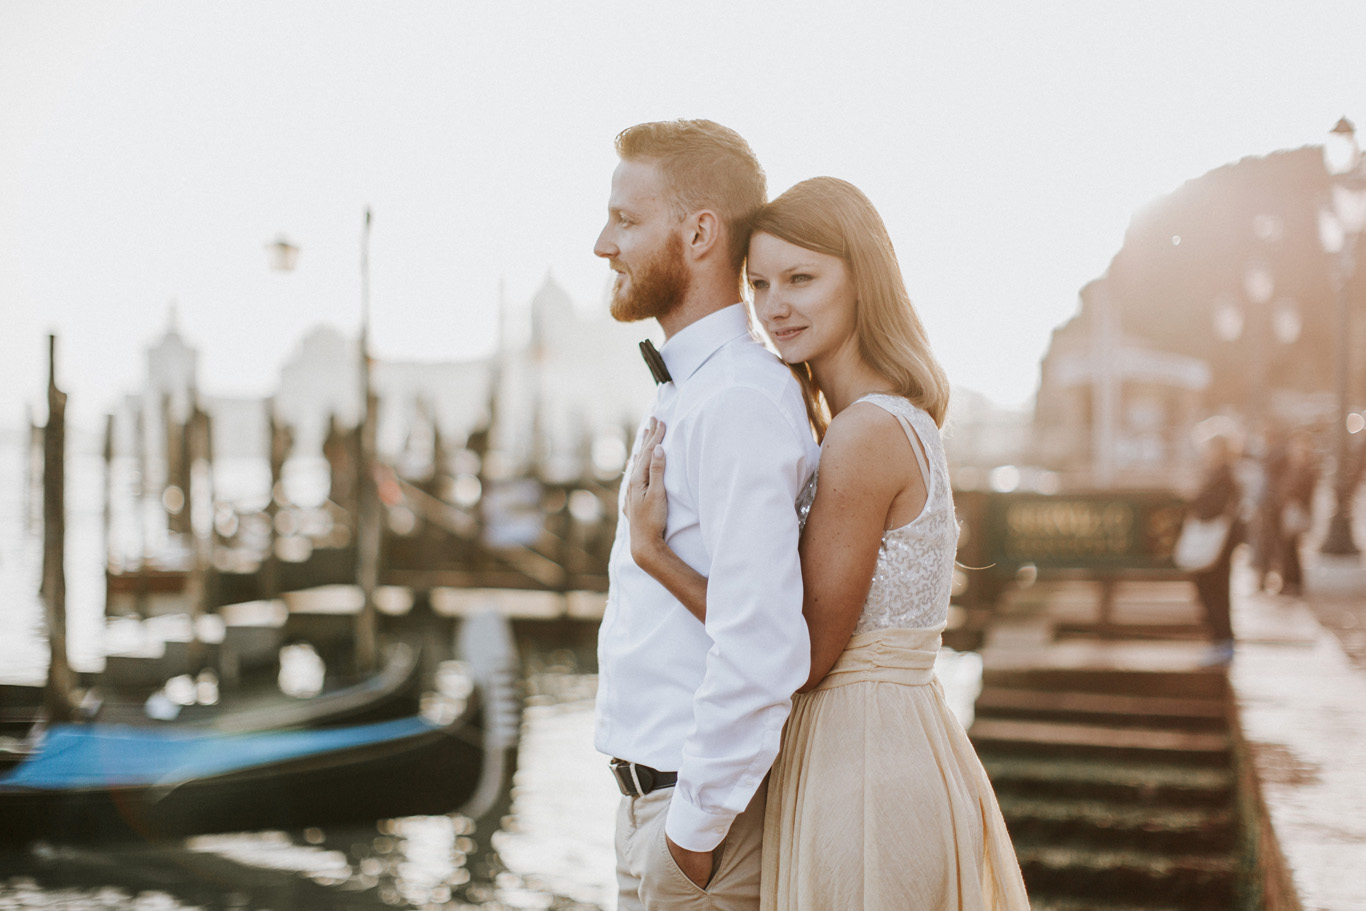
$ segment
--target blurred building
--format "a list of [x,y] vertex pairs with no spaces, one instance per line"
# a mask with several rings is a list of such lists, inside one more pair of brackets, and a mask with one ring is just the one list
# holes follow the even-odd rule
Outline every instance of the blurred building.
[[[952,390],[943,430],[945,449],[954,486],[958,490],[989,489],[995,483],[999,484],[1003,474],[995,470],[1007,466],[1028,466],[1032,458],[1032,414],[1028,408],[1011,408],[1001,407],[976,391],[954,386]],[[1011,488],[1029,479],[1017,477]]]
[[629,438],[653,399],[655,385],[639,353],[638,342],[648,337],[661,341],[655,323],[620,324],[603,309],[585,315],[549,275],[525,315],[505,314],[503,338],[495,366],[498,414],[492,446],[500,461],[509,467],[535,462],[550,477],[573,476],[597,443],[600,458],[613,456],[603,452],[602,439],[624,459]]
[[[431,424],[460,445],[474,426],[486,417],[491,372],[489,359],[461,361],[411,361],[376,359],[372,365],[371,381],[379,402],[377,440],[380,452],[392,454],[404,447],[416,424]],[[355,427],[363,414],[358,340],[330,326],[317,326],[302,339],[282,368],[274,405],[282,420],[293,428],[297,447],[303,451],[319,451],[330,419],[342,427]]]
[[1207,415],[1207,395],[1211,382],[1211,368],[1204,359],[1160,349],[1147,340],[1105,325],[1103,290],[1094,282],[1082,291],[1082,314],[1055,330],[1041,368],[1040,388],[1033,420],[1032,461],[1057,471],[1072,486],[1100,483],[1130,487],[1167,486],[1194,466],[1196,455],[1192,441],[1193,427]]
[[190,408],[194,391],[197,385],[198,351],[187,342],[180,333],[177,307],[173,302],[168,309],[167,326],[161,338],[147,348],[145,355],[147,380],[143,396],[156,410],[164,404],[175,419],[183,420]]
[[[1055,331],[1042,363],[1034,426],[1033,460],[1061,473],[1068,485],[1170,486],[1196,471],[1191,431],[1198,422],[1213,415],[1225,415],[1252,436],[1272,428],[1323,427],[1333,418],[1337,259],[1319,246],[1318,213],[1330,193],[1320,149],[1310,147],[1242,159],[1189,182],[1136,214],[1106,273],[1081,290],[1079,315]],[[1347,289],[1354,309],[1352,351],[1366,351],[1366,317],[1360,268]],[[1366,358],[1356,357],[1350,384],[1356,408],[1366,404]]]
[[141,390],[125,396],[116,417],[114,446],[120,452],[145,454],[147,469],[147,483],[168,483],[168,475],[175,467],[168,464],[174,457],[168,448],[177,425],[186,421],[196,396],[199,358],[198,351],[181,335],[176,305],[172,303],[168,308],[166,325],[161,336],[144,350],[145,377]]
[[[596,453],[599,462],[624,461],[627,438],[647,408],[655,389],[636,344],[657,331],[653,324],[621,325],[602,308],[587,313],[549,276],[527,308],[502,305],[502,329],[495,351],[487,357],[455,361],[373,360],[371,381],[379,402],[377,436],[380,453],[392,459],[422,449],[431,455],[438,434],[447,450],[460,448],[477,432],[487,437],[491,466],[497,474],[576,475]],[[330,326],[317,326],[304,336],[282,366],[278,388],[270,399],[216,397],[198,388],[198,350],[181,335],[173,308],[163,335],[146,350],[147,376],[143,390],[126,397],[118,422],[117,448],[128,455],[138,451],[137,428],[142,427],[142,450],[154,467],[166,458],[165,440],[196,399],[213,419],[216,458],[264,458],[268,450],[270,408],[292,429],[295,456],[319,456],[330,420],[343,428],[355,427],[362,413],[358,340]]]

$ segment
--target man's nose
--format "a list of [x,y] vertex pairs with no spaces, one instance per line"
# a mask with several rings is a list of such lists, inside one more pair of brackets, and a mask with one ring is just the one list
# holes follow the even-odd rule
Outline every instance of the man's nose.
[[610,225],[605,225],[598,237],[594,246],[594,251],[595,255],[605,258],[610,258],[614,256],[619,252],[615,244],[610,236]]

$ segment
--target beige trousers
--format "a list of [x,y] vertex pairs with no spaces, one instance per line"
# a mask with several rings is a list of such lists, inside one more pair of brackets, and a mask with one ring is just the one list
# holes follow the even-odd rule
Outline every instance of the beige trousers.
[[718,849],[720,856],[713,877],[704,890],[694,884],[678,867],[667,849],[664,825],[674,788],[665,788],[637,798],[623,797],[618,811],[615,841],[619,890],[618,911],[756,911],[759,905],[762,833],[767,784],[765,780],[744,812],[737,817]]

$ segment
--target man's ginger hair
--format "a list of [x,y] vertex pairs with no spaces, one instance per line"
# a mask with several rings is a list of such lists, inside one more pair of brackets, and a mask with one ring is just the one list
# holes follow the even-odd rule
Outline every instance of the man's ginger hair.
[[716,212],[724,225],[731,267],[738,273],[742,268],[747,252],[752,218],[767,199],[766,176],[749,144],[733,130],[708,120],[694,119],[643,123],[627,128],[616,136],[615,149],[622,161],[647,161],[658,165],[672,193],[675,212],[680,220],[695,212],[705,209]]

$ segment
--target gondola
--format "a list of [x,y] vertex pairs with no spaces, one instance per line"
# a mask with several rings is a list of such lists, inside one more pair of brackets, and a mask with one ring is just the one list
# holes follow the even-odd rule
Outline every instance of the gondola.
[[473,792],[482,766],[483,745],[476,712],[440,725],[419,716],[365,725],[318,730],[224,734],[98,725],[55,725],[47,731],[40,752],[0,778],[0,840],[157,840],[205,833],[265,829],[291,829],[359,822],[394,816],[443,813],[458,809]]
[[386,651],[385,665],[380,671],[360,681],[301,698],[286,696],[277,689],[257,695],[229,693],[217,704],[184,706],[170,719],[151,719],[141,706],[113,703],[104,704],[95,714],[94,721],[158,726],[191,726],[223,732],[241,733],[256,731],[327,727],[393,719],[417,713],[422,683],[419,650],[404,643],[398,643]]
[[[140,703],[108,701],[98,705],[81,723],[146,726],[167,729],[214,731],[229,733],[328,727],[388,720],[418,712],[422,682],[419,650],[400,642],[387,651],[385,666],[377,673],[357,682],[303,698],[288,697],[277,690],[253,696],[228,694],[218,704],[178,706],[174,717],[151,717]],[[35,754],[37,738],[44,729],[41,687],[0,686],[0,774]]]
[[489,805],[491,795],[504,791],[515,766],[517,697],[508,669],[514,660],[493,650],[509,640],[504,620],[490,621],[498,639],[471,652],[472,681],[462,709],[439,721],[420,715],[375,723],[328,728],[229,733],[176,726],[157,728],[110,724],[54,725],[46,731],[34,755],[0,776],[0,842],[61,841],[153,841],[220,832],[358,824],[396,816],[441,814],[461,810],[476,817]]

